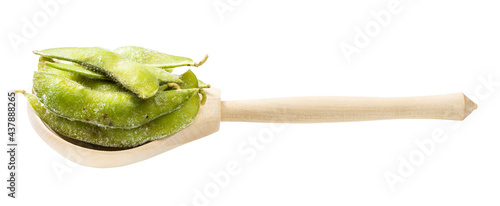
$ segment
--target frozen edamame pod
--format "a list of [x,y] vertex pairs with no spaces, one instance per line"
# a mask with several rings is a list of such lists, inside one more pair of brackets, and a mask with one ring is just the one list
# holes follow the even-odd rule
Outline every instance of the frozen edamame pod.
[[60,70],[71,72],[73,72],[77,74],[92,78],[104,80],[108,80],[110,79],[106,76],[102,74],[95,72],[89,70],[84,68],[81,66],[77,65],[60,63],[50,62],[45,62],[46,65]]
[[25,93],[25,97],[27,98],[29,103],[41,120],[52,129],[57,132],[68,137],[93,144],[110,147],[134,147],[153,140],[159,139],[177,132],[190,125],[193,121],[198,112],[200,105],[200,99],[199,95],[194,95],[182,106],[173,112],[162,116],[142,126],[130,129],[110,128],[102,127],[78,121],[71,121],[54,114],[43,107],[35,96],[31,94]]
[[[71,71],[65,71],[53,68],[54,67],[47,66],[46,62],[50,62],[50,59],[46,59],[42,57],[38,65],[38,71],[46,72],[49,73],[64,77],[77,82],[85,87],[95,90],[104,92],[108,91],[117,92],[123,92],[127,93],[130,92],[117,84],[111,81],[111,79],[103,80],[96,79],[87,77],[86,74],[81,74],[83,73],[78,74]],[[93,71],[88,71],[91,72]]]
[[[82,65],[86,68],[94,69],[105,74],[121,84],[127,89],[144,99],[151,97],[158,91],[159,84],[159,80],[155,72],[159,69],[132,61],[131,61],[111,51],[96,47],[76,48],[78,47],[68,47],[66,48],[59,48],[47,49],[39,51],[34,51],[34,53],[41,56],[74,62]],[[181,83],[179,79],[172,75],[170,75],[170,82]]]
[[[111,80],[111,78],[107,77],[107,76],[97,72],[91,71],[89,68],[85,68],[85,66],[74,64],[59,63],[51,62],[46,62],[45,64],[51,67],[65,71],[73,72],[78,74],[84,76],[97,79],[107,80]],[[172,78],[178,78],[171,74],[161,69],[153,67],[150,68],[150,70],[158,80],[162,83],[168,83],[172,82]]]
[[145,48],[136,46],[125,46],[116,49],[113,51],[130,60],[143,64],[156,67],[163,68],[170,72],[172,71],[172,68],[183,66],[193,66],[197,67],[202,65],[206,61],[207,55],[202,61],[198,63],[194,61],[190,58],[177,56],[166,54],[160,52]]
[[190,70],[189,70],[178,77],[184,82],[181,86],[182,89],[191,88],[198,88],[198,80],[194,73]]
[[190,70],[187,71],[181,75],[180,74],[180,79],[183,80],[184,84],[180,87],[184,89],[193,88],[199,88],[199,92],[202,96],[201,103],[201,105],[204,105],[207,99],[207,96],[205,91],[201,88],[198,86],[199,81],[194,73]]
[[[46,62],[44,64],[53,68],[59,69],[63,71],[72,72],[76,74],[91,78],[101,79],[104,80],[110,80],[111,82],[111,79],[99,73],[85,69],[80,65],[71,65],[62,63]],[[198,81],[198,86],[196,87],[192,87],[193,85],[181,87],[182,88],[210,88],[210,85],[200,80],[196,80]],[[163,76],[166,72],[160,69],[162,71],[159,71],[157,75],[161,81],[165,77]],[[182,80],[185,85],[184,81],[185,82],[181,77],[181,75],[177,76],[178,75],[173,75]],[[159,91],[163,91],[165,89],[159,89]],[[191,69],[189,71],[192,73]]]
[[174,78],[178,78],[176,76],[160,68],[154,67],[149,67],[151,72],[155,75],[161,83],[176,83],[181,84],[182,82],[182,80],[176,79],[175,81],[171,80]]
[[147,99],[142,99],[131,93],[117,92],[103,92],[89,89],[72,80],[52,74],[41,72],[35,72],[33,82],[33,88],[37,97],[44,106],[54,113],[70,120],[75,120],[89,123],[105,127],[122,128],[132,128],[140,126],[161,116],[169,113],[175,110],[185,103],[190,97],[198,94],[198,89],[188,89],[161,91],[151,98]]

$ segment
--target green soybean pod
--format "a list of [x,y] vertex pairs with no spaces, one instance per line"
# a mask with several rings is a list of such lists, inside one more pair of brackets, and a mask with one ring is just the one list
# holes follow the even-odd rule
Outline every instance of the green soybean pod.
[[[97,79],[107,80],[111,80],[111,78],[107,77],[107,76],[97,72],[91,71],[90,68],[86,68],[85,66],[74,64],[60,63],[50,62],[46,62],[45,64],[51,67],[65,71],[73,72],[78,74],[84,76]],[[172,79],[177,77],[159,68],[153,67],[149,67],[150,70],[153,74],[159,81],[161,83],[168,83],[175,82],[179,83],[183,81],[176,81],[178,80],[173,81]]]
[[190,58],[177,56],[166,54],[160,52],[145,48],[136,46],[125,46],[115,49],[114,51],[119,54],[128,59],[139,63],[161,68],[165,69],[170,72],[172,71],[172,68],[183,66],[193,66],[197,67],[202,65],[206,61],[207,55],[205,59],[198,63],[194,61]]
[[151,98],[147,99],[142,99],[131,93],[117,92],[103,92],[94,90],[87,88],[76,82],[66,78],[52,74],[41,72],[35,72],[33,82],[33,88],[36,95],[46,108],[58,115],[71,120],[75,120],[89,123],[105,127],[122,128],[132,128],[140,126],[161,116],[169,113],[175,110],[181,106],[189,99],[198,93],[198,89],[193,89],[171,90],[159,92]]
[[[46,62],[50,62],[53,60],[41,57],[38,66],[38,71],[49,73],[67,78],[76,82],[77,82],[83,86],[95,90],[105,92],[123,92],[128,93],[130,92],[119,85],[111,81],[111,79],[103,80],[96,79],[88,77],[86,73],[76,73],[68,70],[66,71],[47,66]],[[88,71],[91,72],[93,71]]]
[[35,96],[26,92],[24,95],[35,112],[45,124],[58,133],[68,137],[74,139],[93,144],[109,147],[117,147],[124,148],[137,146],[153,140],[159,139],[177,132],[190,125],[194,120],[198,112],[200,105],[200,99],[199,95],[194,95],[183,105],[178,109],[168,114],[162,116],[142,126],[130,129],[114,128],[103,127],[78,121],[72,121],[54,114],[43,107]]
[[202,96],[201,103],[201,105],[204,105],[207,100],[207,95],[205,91],[201,88],[199,86],[199,81],[194,73],[190,70],[187,71],[181,75],[180,76],[180,80],[181,78],[184,82],[184,84],[180,87],[184,89],[191,88],[199,88],[199,92]]
[[49,62],[45,62],[46,65],[51,67],[57,69],[70,72],[73,72],[80,75],[96,79],[107,80],[111,79],[102,74],[88,70],[81,66],[77,65],[61,63]]
[[[118,82],[126,88],[144,99],[151,97],[158,91],[159,81],[154,72],[157,68],[152,67],[131,61],[111,51],[96,47],[76,48],[78,47],[67,47],[65,48],[59,48],[47,49],[39,51],[34,51],[34,53],[41,56],[69,61],[81,64],[87,68],[96,70],[106,74],[114,80]],[[171,82],[182,83],[179,79],[171,75]]]

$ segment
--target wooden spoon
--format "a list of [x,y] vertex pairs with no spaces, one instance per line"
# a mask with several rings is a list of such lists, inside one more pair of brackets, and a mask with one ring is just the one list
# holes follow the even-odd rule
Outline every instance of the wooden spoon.
[[337,122],[394,119],[431,119],[462,120],[470,114],[478,106],[462,93],[417,97],[398,97],[390,98],[368,97],[299,97],[236,101],[221,101],[219,89],[212,88],[206,90],[208,97],[206,104],[202,106],[193,124],[177,133],[165,138],[153,141],[134,148],[122,149],[113,149],[90,145],[60,135],[53,131],[41,121],[29,105],[28,112],[31,123],[36,131],[48,145],[65,157],[79,164],[102,168],[123,166],[144,160],[210,134],[217,132],[221,121],[246,122],[304,123]]

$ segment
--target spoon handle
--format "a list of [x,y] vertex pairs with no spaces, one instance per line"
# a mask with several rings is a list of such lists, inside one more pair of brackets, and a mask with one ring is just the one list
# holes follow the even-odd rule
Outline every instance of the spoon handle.
[[288,123],[306,123],[339,122],[393,119],[431,119],[462,120],[470,114],[473,110],[477,108],[477,105],[462,93],[440,95],[412,97],[298,97],[278,98],[254,100],[230,101],[222,101],[221,121],[246,122],[265,122]]

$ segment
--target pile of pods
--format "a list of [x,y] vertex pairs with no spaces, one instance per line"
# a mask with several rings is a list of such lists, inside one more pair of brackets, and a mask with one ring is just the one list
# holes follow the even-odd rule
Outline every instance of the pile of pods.
[[198,63],[189,58],[170,55],[140,47],[132,46],[125,46],[112,51],[97,47],[85,48],[55,48],[33,52],[41,57],[33,78],[33,94],[23,92],[31,106],[43,122],[56,132],[70,138],[100,146],[111,147],[132,147],[173,134],[191,124],[206,99],[203,89],[210,86],[197,79],[191,69],[181,75],[171,74],[173,68],[183,66],[199,66],[205,62],[207,57]]

